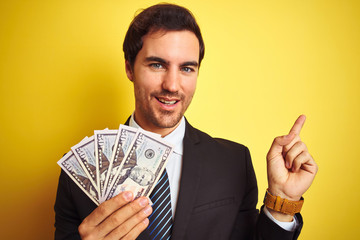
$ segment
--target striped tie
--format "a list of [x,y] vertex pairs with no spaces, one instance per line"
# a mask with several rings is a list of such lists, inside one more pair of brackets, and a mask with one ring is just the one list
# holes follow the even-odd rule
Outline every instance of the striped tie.
[[150,196],[150,198],[153,203],[153,213],[149,217],[150,222],[148,227],[148,231],[150,235],[150,239],[154,240],[160,239],[164,239],[166,240],[171,238],[172,219],[171,202],[170,189],[168,176],[165,169],[153,191]]

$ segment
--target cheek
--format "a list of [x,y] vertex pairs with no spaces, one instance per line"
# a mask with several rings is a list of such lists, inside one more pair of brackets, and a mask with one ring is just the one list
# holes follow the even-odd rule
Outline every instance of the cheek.
[[188,96],[190,96],[194,95],[196,88],[196,83],[197,83],[196,79],[194,79],[190,81],[187,81],[185,86],[184,87],[185,91]]
[[151,92],[151,84],[150,84],[142,78],[141,79],[137,78],[133,80],[135,93],[143,98],[150,92]]
[[155,91],[153,90],[157,90],[161,85],[161,79],[160,77],[153,74],[149,74],[147,71],[143,71],[138,74],[134,80],[134,86],[141,89],[141,92],[149,93]]

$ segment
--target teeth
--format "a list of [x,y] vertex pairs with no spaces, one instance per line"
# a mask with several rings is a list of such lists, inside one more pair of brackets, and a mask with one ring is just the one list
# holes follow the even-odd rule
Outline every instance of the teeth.
[[158,99],[159,101],[165,104],[170,104],[168,105],[173,104],[177,103],[176,102],[176,100],[170,101],[169,101],[162,99]]

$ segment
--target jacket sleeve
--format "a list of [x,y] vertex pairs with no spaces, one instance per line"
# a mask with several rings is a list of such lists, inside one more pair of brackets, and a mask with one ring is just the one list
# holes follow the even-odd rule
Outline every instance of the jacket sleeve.
[[302,218],[300,214],[297,214],[296,216],[298,223],[298,225],[295,231],[287,231],[283,229],[270,219],[265,214],[262,209],[264,208],[262,206],[261,211],[261,212],[257,220],[256,230],[255,234],[255,238],[256,240],[279,239],[286,239],[293,240],[297,239],[299,235],[302,228],[303,224]]
[[250,154],[248,149],[246,148],[245,156],[246,160],[246,175],[247,182],[246,193],[239,211],[234,227],[231,239],[243,239],[266,240],[276,240],[280,239],[285,240],[293,240],[297,239],[300,233],[303,224],[301,215],[297,213],[298,226],[296,230],[292,232],[283,229],[265,215],[262,206],[260,213],[256,208],[258,200],[258,191],[256,178],[252,163]]
[[78,227],[82,221],[79,217],[77,213],[77,209],[75,209],[75,205],[72,198],[71,187],[72,182],[70,182],[71,180],[66,174],[62,169],[60,174],[55,205],[54,207],[55,213],[55,239],[58,240],[63,239],[67,239],[71,240],[80,239],[78,231]]

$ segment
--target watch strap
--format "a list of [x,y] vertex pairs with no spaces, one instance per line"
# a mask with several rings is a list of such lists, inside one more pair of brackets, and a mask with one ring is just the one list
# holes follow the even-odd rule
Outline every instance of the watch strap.
[[292,201],[285,199],[282,198],[278,196],[273,196],[267,189],[264,200],[264,205],[269,209],[271,209],[275,211],[290,215],[295,215],[295,213],[299,213],[303,205],[304,199],[302,198],[298,201]]

